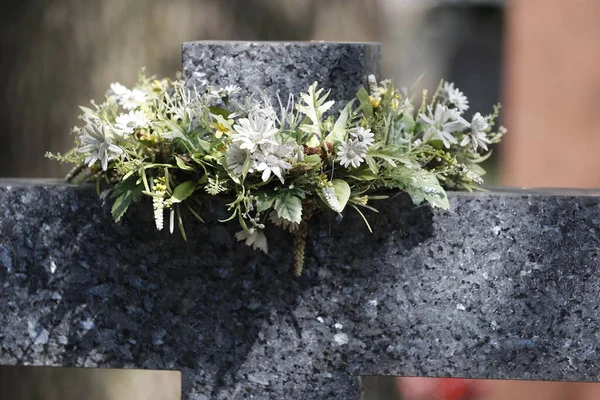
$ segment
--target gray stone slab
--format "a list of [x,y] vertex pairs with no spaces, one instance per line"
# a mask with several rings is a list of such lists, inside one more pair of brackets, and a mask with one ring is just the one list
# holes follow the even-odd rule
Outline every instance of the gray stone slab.
[[188,225],[189,240],[153,229],[150,202],[138,204],[120,225],[111,221],[108,204],[102,206],[93,188],[35,182],[2,181],[0,191],[0,364],[169,369],[183,371],[184,399],[357,399],[359,374],[374,374],[595,381],[600,375],[599,354],[598,274],[600,247],[600,198],[597,192],[530,192],[450,193],[451,211],[432,210],[427,206],[413,207],[405,196],[379,202],[381,213],[368,216],[376,233],[370,234],[358,216],[349,211],[342,220],[326,213],[316,217],[311,226],[305,274],[297,280],[291,273],[290,237],[275,230],[268,232],[270,255],[255,252],[232,239],[236,228],[215,221],[225,215],[217,201],[205,202],[207,223]]
[[296,95],[307,90],[314,81],[318,81],[322,87],[331,91],[331,99],[338,101],[333,110],[338,110],[351,99],[355,97],[357,91],[364,85],[369,74],[380,75],[380,43],[338,43],[316,42],[263,42],[199,41],[183,43],[183,74],[187,87],[202,89],[208,84],[216,86],[239,85],[245,94],[259,95],[263,92],[270,98],[274,105],[278,104],[276,95],[278,91],[285,106],[289,93]]

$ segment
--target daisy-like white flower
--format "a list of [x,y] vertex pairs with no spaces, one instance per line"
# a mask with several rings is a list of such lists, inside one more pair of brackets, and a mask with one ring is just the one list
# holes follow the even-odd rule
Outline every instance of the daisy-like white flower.
[[374,135],[371,131],[370,129],[365,129],[361,127],[357,127],[350,130],[349,134],[359,142],[363,143],[367,146],[371,146],[375,141],[374,139]]
[[[238,143],[234,143],[229,146],[226,152],[226,163],[228,167],[233,173],[234,175],[239,176],[241,175],[244,168],[246,161],[250,155],[248,151],[244,149],[242,149]],[[252,167],[249,172],[253,171]]]
[[274,144],[278,144],[273,140],[273,136],[278,130],[275,126],[274,121],[271,119],[258,114],[250,114],[247,118],[239,119],[237,124],[233,126],[234,130],[236,133],[232,135],[232,141],[235,143],[239,143],[241,149],[245,149],[252,153],[257,150],[259,145]]
[[80,153],[86,153],[88,154],[84,162],[90,167],[99,160],[100,160],[102,168],[105,172],[107,170],[107,166],[109,161],[123,154],[123,149],[114,144],[112,135],[109,131],[109,128],[104,125],[92,124],[88,124],[82,129],[82,134],[79,138],[81,145],[76,151]]
[[135,128],[148,126],[149,120],[145,114],[139,110],[137,111],[131,111],[127,114],[122,114],[116,117],[115,124],[116,128],[123,134],[132,134]]
[[304,150],[303,146],[299,145],[293,140],[289,140],[285,143],[280,145],[282,153],[284,150],[287,154],[286,158],[295,163],[300,162],[304,160]]
[[230,97],[241,92],[241,88],[239,86],[235,85],[228,85],[226,86],[220,90],[220,93],[221,97]]
[[213,102],[221,101],[222,99],[230,97],[241,92],[240,86],[235,85],[227,85],[227,86],[219,88],[212,87],[208,88],[205,96],[205,100],[212,103]]
[[270,177],[273,174],[278,177],[282,184],[284,182],[284,178],[283,174],[293,166],[285,160],[290,156],[290,147],[276,144],[268,144],[266,145],[261,145],[259,151],[256,152],[256,171],[262,171],[262,179],[265,183]]
[[460,116],[460,112],[456,109],[451,109],[439,103],[436,106],[435,112],[434,113],[429,105],[428,108],[428,115],[420,113],[418,121],[427,125],[427,128],[422,139],[426,142],[433,139],[437,139],[441,140],[446,148],[450,148],[451,144],[457,144],[457,139],[451,134],[453,133],[467,128],[470,126],[469,122]]
[[110,88],[107,94],[108,97],[113,96],[119,98],[129,92],[129,89],[127,88],[123,85],[118,82],[116,82],[110,84]]
[[276,111],[267,97],[262,97],[262,103],[256,104],[251,107],[249,114],[251,114],[263,118],[275,121],[279,118]]
[[365,157],[367,153],[367,145],[355,139],[351,139],[345,142],[344,142],[339,145],[337,153],[338,158],[341,165],[347,168],[351,165],[356,168],[363,162]]
[[238,241],[245,241],[245,245],[252,246],[254,250],[260,250],[264,252],[264,253],[268,253],[268,246],[267,239],[264,233],[261,229],[255,228],[251,228],[248,230],[243,230],[236,233],[235,235]]
[[469,109],[469,103],[467,97],[459,89],[454,87],[454,83],[444,82],[443,88],[445,96],[449,103],[455,106],[461,113]]
[[134,90],[129,90],[118,97],[118,102],[124,109],[128,110],[132,110],[137,108],[143,105],[147,100],[147,95],[144,91],[137,89],[132,89]]
[[466,135],[461,142],[461,146],[464,146],[471,142],[474,151],[477,151],[477,148],[480,147],[487,151],[488,149],[486,145],[492,143],[487,137],[486,131],[489,127],[488,121],[489,117],[483,117],[480,113],[476,113],[472,119],[471,126],[471,130],[470,134]]

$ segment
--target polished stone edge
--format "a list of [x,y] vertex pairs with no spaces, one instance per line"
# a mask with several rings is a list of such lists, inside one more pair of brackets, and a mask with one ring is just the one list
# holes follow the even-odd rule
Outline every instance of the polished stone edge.
[[201,44],[202,45],[249,45],[258,46],[263,45],[267,46],[274,45],[288,45],[311,46],[333,45],[350,46],[374,46],[381,47],[381,42],[372,42],[366,41],[362,42],[358,41],[355,42],[351,41],[332,42],[328,41],[240,41],[218,40],[201,40],[199,41],[187,41],[182,43],[182,46],[195,45]]
[[[457,197],[498,196],[522,196],[526,195],[541,196],[559,196],[568,197],[591,196],[591,197],[600,196],[600,189],[579,188],[541,188],[519,187],[488,187],[481,191],[468,192],[466,191],[447,191],[449,197]],[[59,179],[33,178],[0,178],[0,188],[25,187],[46,187],[69,188],[75,190],[96,190],[95,185],[90,183],[79,185],[69,183]]]

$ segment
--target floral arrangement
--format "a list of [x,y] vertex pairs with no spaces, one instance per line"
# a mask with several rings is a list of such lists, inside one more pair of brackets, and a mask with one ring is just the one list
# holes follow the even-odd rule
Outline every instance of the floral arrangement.
[[371,230],[362,210],[376,211],[371,202],[385,198],[389,190],[406,192],[417,205],[426,201],[432,206],[447,209],[449,204],[444,188],[477,189],[485,172],[479,164],[491,155],[489,145],[499,142],[505,131],[503,127],[493,130],[499,104],[490,115],[475,114],[469,122],[462,115],[469,107],[467,97],[451,83],[442,81],[431,98],[424,90],[416,102],[413,90],[398,90],[389,80],[378,82],[373,75],[368,78],[368,88],[362,88],[353,100],[337,113],[331,111],[335,101],[315,82],[306,92],[272,104],[267,97],[244,96],[237,86],[188,90],[180,80],[146,78],[142,70],[132,90],[114,82],[100,105],[92,102],[92,108],[81,107],[82,126],[74,128],[75,148],[65,154],[46,154],[51,158],[77,165],[67,178],[75,182],[106,181],[111,184],[109,191],[114,200],[112,215],[116,221],[121,220],[130,205],[146,197],[151,199],[157,229],[162,231],[166,214],[171,233],[176,223],[185,239],[184,220],[191,217],[202,220],[197,209],[203,196],[215,196],[232,200],[227,204],[232,216],[223,222],[236,221],[241,227],[235,238],[258,250],[269,251],[264,225],[273,224],[294,234],[294,273],[301,275],[309,219],[317,212],[329,210],[340,214],[350,209],[360,214]]

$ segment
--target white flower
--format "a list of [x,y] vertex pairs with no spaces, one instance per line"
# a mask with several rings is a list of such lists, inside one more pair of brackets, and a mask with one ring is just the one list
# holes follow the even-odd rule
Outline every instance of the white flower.
[[326,186],[320,189],[326,203],[332,210],[336,212],[341,213],[343,210],[336,195],[334,188],[331,186]]
[[79,138],[81,145],[76,151],[80,153],[89,153],[84,162],[90,167],[99,160],[100,160],[103,169],[105,172],[109,161],[116,158],[123,153],[123,149],[114,144],[113,143],[113,139],[108,127],[104,125],[92,124],[88,124],[82,129],[82,134]]
[[351,136],[355,138],[358,142],[364,143],[367,147],[373,144],[375,140],[374,139],[374,135],[371,131],[370,129],[365,129],[361,127],[352,128],[349,132]]
[[471,131],[469,135],[465,135],[460,145],[464,146],[471,142],[475,152],[479,146],[480,147],[487,151],[488,149],[486,145],[492,143],[487,137],[487,133],[485,132],[489,127],[488,121],[489,117],[483,117],[480,113],[476,113],[472,118],[471,127]]
[[450,144],[457,144],[457,139],[451,134],[469,127],[469,123],[465,119],[460,116],[460,112],[455,109],[451,109],[438,103],[436,106],[435,113],[432,110],[430,106],[428,106],[428,115],[422,114],[419,115],[419,122],[425,123],[428,127],[423,137],[423,141],[428,141],[433,139],[437,139],[441,140],[446,148],[450,148]]
[[245,241],[246,246],[252,246],[254,250],[258,249],[263,251],[264,253],[268,253],[268,246],[267,239],[264,233],[261,229],[253,228],[248,229],[250,230],[243,230],[236,233],[235,235],[238,241]]
[[374,74],[370,74],[368,77],[368,82],[371,95],[378,92],[378,83],[376,78]]
[[226,86],[220,90],[220,93],[221,97],[230,97],[241,92],[241,88],[239,86],[235,85],[228,85]]
[[267,97],[263,97],[262,103],[256,104],[251,107],[249,114],[261,117],[262,118],[269,119],[274,121],[278,119],[277,113],[272,105],[270,101]]
[[454,83],[445,82],[443,86],[443,91],[444,89],[446,99],[453,105],[461,112],[463,112],[469,109],[468,100],[466,96],[459,89],[454,87]]
[[165,202],[164,198],[155,196],[154,198],[153,196],[153,203],[154,217],[155,223],[157,230],[161,231],[163,229],[164,225],[164,210]]
[[240,143],[240,148],[245,149],[252,153],[256,150],[259,145],[268,144],[277,144],[272,138],[278,130],[275,126],[274,121],[271,119],[258,114],[250,114],[247,118],[239,119],[237,124],[232,127],[237,132],[231,136],[234,143]]
[[116,82],[110,84],[110,88],[107,94],[109,96],[114,96],[118,98],[126,94],[130,90],[118,82]]
[[145,92],[138,89],[128,90],[128,91],[117,97],[119,103],[124,109],[128,110],[132,110],[137,108],[143,105],[147,100],[147,95]]
[[232,96],[241,92],[240,86],[235,85],[228,85],[221,88],[216,88],[212,87],[208,88],[207,92],[205,96],[206,101],[210,102],[214,102],[222,100],[223,98],[227,98]]
[[[234,175],[239,176],[241,175],[245,165],[246,161],[250,155],[248,151],[241,148],[239,144],[233,142],[229,147],[226,152],[226,163],[228,167],[233,173]],[[249,172],[252,172],[252,168],[251,168]]]
[[149,120],[143,112],[138,110],[139,111],[131,111],[127,114],[122,114],[116,117],[116,121],[115,126],[121,133],[126,134],[132,134],[135,128],[148,126]]
[[256,154],[256,171],[262,171],[262,179],[265,183],[270,177],[272,173],[279,178],[282,184],[284,182],[283,173],[293,166],[285,160],[289,158],[292,149],[288,146],[273,144],[269,144],[265,145],[261,145],[259,150]]
[[338,148],[337,155],[339,157],[339,161],[341,165],[347,168],[350,164],[351,165],[356,168],[363,162],[365,157],[367,153],[367,145],[357,140],[350,139],[346,142],[340,144]]

